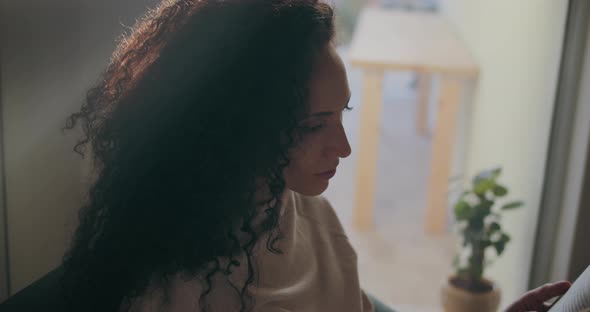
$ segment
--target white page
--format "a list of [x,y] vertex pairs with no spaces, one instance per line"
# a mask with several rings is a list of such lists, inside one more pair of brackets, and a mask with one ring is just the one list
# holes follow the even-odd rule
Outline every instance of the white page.
[[576,280],[571,287],[555,305],[549,310],[552,312],[578,312],[590,308],[590,265]]

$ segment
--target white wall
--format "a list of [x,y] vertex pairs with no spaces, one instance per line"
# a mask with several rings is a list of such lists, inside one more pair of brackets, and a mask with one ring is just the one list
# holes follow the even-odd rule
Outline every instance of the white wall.
[[567,7],[567,0],[541,0],[442,0],[442,11],[456,26],[459,34],[473,53],[481,68],[481,75],[474,95],[467,150],[467,172],[469,176],[481,169],[500,164],[506,169],[501,180],[511,188],[511,198],[524,200],[527,204],[524,209],[507,213],[504,222],[506,231],[511,234],[513,239],[504,255],[488,269],[487,274],[499,284],[503,293],[502,308],[526,291],[544,175],[544,171],[549,137]]
[[48,4],[11,1],[2,4],[3,20],[6,26],[2,38],[2,78],[3,132],[5,157],[8,258],[11,294],[18,291],[51,269],[58,265],[66,245],[67,237],[66,225],[79,203],[80,162],[71,151],[74,141],[74,136],[62,136],[59,129],[67,113],[73,111],[80,102],[82,91],[80,83],[81,74],[79,68],[82,63],[80,55],[80,33],[72,30],[71,24],[81,24],[79,11],[63,2]]
[[147,6],[152,6],[157,0],[117,1],[67,0],[41,1],[37,0],[0,1],[2,27],[1,90],[4,129],[1,134],[4,139],[9,267],[11,293],[17,292],[59,264],[76,224],[76,212],[81,203],[85,174],[82,159],[71,150],[77,137],[75,132],[64,136],[60,131],[67,115],[78,110],[86,91],[97,81],[99,73],[106,64],[115,45],[115,39],[124,29],[121,22],[130,27]]

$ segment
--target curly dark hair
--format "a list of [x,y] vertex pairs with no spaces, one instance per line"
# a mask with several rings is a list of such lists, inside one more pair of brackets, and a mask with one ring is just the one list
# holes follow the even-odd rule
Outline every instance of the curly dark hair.
[[[194,277],[205,276],[205,284],[199,298],[201,303],[211,290],[211,277],[219,272],[228,276],[236,266],[247,265],[248,279],[238,293],[243,311],[251,310],[252,302],[245,290],[254,280],[255,267],[252,262],[252,250],[262,234],[269,234],[265,246],[270,252],[281,253],[274,243],[282,237],[278,225],[278,211],[285,184],[282,171],[289,164],[288,151],[298,142],[298,122],[307,110],[308,85],[315,56],[333,37],[333,11],[329,5],[313,0],[179,0],[164,1],[138,21],[129,35],[121,37],[110,63],[101,75],[98,84],[90,89],[80,111],[68,117],[64,131],[80,125],[84,133],[73,149],[83,156],[90,147],[94,168],[94,178],[79,214],[79,224],[70,247],[63,259],[64,273],[61,278],[68,311],[129,311],[124,303],[145,294],[151,282],[166,290],[173,275],[179,273]],[[260,227],[253,226],[253,220],[262,210],[264,218]],[[261,187],[270,195],[261,200],[257,198]],[[221,267],[219,258],[230,259],[228,267]],[[245,255],[248,263],[240,263],[237,257]],[[237,239],[245,234],[249,239]]]

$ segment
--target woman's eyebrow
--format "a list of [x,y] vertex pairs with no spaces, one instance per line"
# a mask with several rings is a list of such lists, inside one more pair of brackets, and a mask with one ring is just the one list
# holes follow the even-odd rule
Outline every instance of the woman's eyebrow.
[[[318,112],[308,115],[303,120],[314,117],[318,117],[329,116],[334,114],[337,112],[329,111],[321,111],[323,112]],[[350,95],[348,99],[345,104],[343,108],[343,109],[347,107],[350,101],[351,97]]]

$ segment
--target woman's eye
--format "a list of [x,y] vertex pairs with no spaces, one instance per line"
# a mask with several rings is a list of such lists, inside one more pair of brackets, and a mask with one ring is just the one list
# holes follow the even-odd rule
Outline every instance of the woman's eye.
[[322,124],[318,124],[320,125],[317,125],[309,127],[309,129],[311,132],[315,132],[323,128],[325,126]]
[[351,107],[347,105],[344,109],[345,111],[349,111],[353,110],[353,107]]
[[320,130],[324,127],[324,124],[317,124],[319,125],[308,126],[304,127],[305,132],[311,133],[316,132]]

